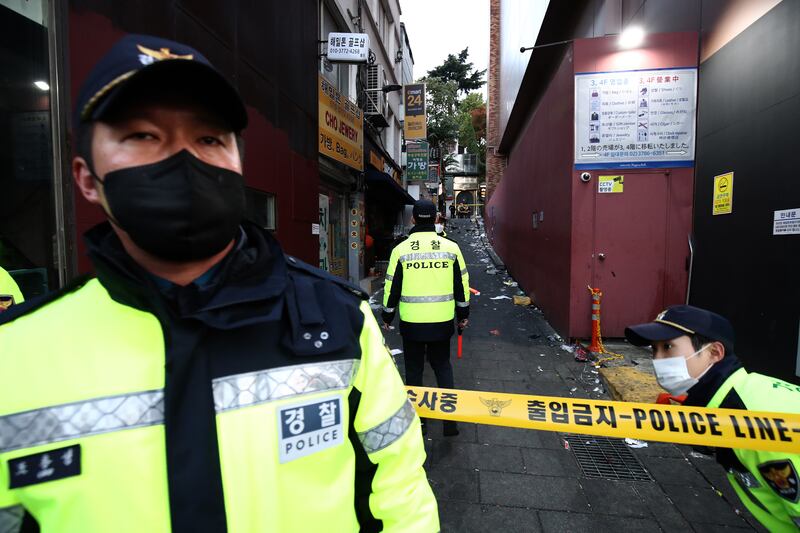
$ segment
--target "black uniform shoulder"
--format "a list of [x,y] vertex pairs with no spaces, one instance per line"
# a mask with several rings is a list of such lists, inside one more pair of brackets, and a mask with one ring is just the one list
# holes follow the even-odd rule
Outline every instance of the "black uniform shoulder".
[[390,253],[396,247],[409,238],[408,236],[400,236],[394,240],[390,246]]
[[27,300],[20,304],[17,304],[11,307],[6,311],[0,314],[0,326],[13,321],[20,317],[27,315],[81,288],[90,280],[94,278],[89,275],[82,275],[73,280],[62,288],[37,297]]
[[340,277],[334,275],[317,267],[313,266],[294,257],[289,255],[285,255],[286,261],[291,273],[310,276],[316,278],[325,280],[333,283],[340,288],[362,300],[369,300],[369,294],[359,287]]

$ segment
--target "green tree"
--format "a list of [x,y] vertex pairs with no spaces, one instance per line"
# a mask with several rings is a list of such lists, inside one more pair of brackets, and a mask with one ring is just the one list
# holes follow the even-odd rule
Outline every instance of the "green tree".
[[443,63],[427,72],[429,78],[438,78],[447,81],[452,81],[456,83],[458,87],[458,91],[467,94],[471,91],[479,89],[485,84],[484,77],[486,70],[480,71],[475,70],[473,63],[467,61],[469,53],[467,47],[456,55],[450,53]]

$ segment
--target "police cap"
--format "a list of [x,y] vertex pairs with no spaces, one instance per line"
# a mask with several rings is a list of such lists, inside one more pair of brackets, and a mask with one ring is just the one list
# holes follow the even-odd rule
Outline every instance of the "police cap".
[[700,335],[714,341],[719,341],[724,345],[727,353],[733,353],[734,343],[734,330],[730,322],[722,316],[707,310],[688,305],[674,305],[663,311],[651,322],[627,327],[624,334],[630,343],[639,346],[651,345],[655,341],[667,341],[685,335]]
[[128,96],[151,92],[157,93],[167,89],[200,99],[228,123],[233,131],[239,132],[247,126],[247,113],[243,102],[237,91],[220,72],[216,70],[206,58],[196,50],[186,45],[157,37],[146,35],[129,34],[118,41],[96,64],[87,77],[80,91],[75,111],[75,125],[101,119]]
[[425,199],[420,199],[414,204],[412,213],[414,218],[419,222],[427,222],[434,223],[437,212],[436,207],[432,201]]

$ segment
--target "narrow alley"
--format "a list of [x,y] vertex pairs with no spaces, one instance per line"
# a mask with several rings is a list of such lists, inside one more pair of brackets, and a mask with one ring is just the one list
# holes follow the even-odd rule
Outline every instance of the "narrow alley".
[[[649,442],[646,447],[631,448],[621,440],[584,436],[576,439],[559,433],[461,423],[458,437],[443,437],[440,421],[430,421],[426,438],[426,470],[438,501],[443,532],[500,531],[506,532],[615,531],[765,531],[741,505],[719,466],[712,457],[693,451],[691,447]],[[470,324],[463,337],[463,358],[457,360],[454,335],[452,351],[456,388],[473,390],[581,398],[608,398],[597,370],[589,363],[576,362],[569,346],[555,332],[537,308],[514,305],[511,298],[520,291],[506,271],[494,264],[481,238],[482,228],[475,220],[457,219],[448,221],[447,234],[458,242],[467,261],[471,286],[481,294],[472,296]],[[592,473],[592,461],[614,465],[615,475],[600,477]],[[392,350],[403,349],[396,328],[385,336]],[[425,386],[436,386],[432,370],[426,367]],[[380,290],[372,297],[372,306],[379,315]],[[575,442],[587,449],[579,462]],[[395,357],[402,375],[404,358],[399,352]],[[567,449],[564,437],[574,444]]]

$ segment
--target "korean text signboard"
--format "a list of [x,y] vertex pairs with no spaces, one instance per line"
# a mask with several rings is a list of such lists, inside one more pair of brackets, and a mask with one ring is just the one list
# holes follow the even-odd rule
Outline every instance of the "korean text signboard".
[[800,208],[792,209],[774,211],[773,231],[773,235],[783,235],[800,234]]
[[406,140],[424,140],[427,138],[426,117],[425,92],[425,84],[412,84],[404,86],[404,101],[405,107],[404,132]]
[[319,153],[327,156],[355,169],[360,171],[364,171],[363,154],[363,111],[341,94],[337,90],[327,79],[319,75]]
[[728,172],[714,177],[714,186],[712,210],[713,215],[731,214],[733,207],[733,184],[734,172]]
[[407,143],[406,149],[407,157],[406,175],[408,181],[425,181],[428,177],[428,162],[429,142],[419,142]]
[[369,47],[370,42],[368,34],[340,33],[330,33],[328,40],[328,47],[326,56],[329,61],[334,62],[359,63],[366,63],[368,59]]
[[575,74],[575,169],[688,167],[693,165],[695,146],[696,85],[697,71],[693,68]]

